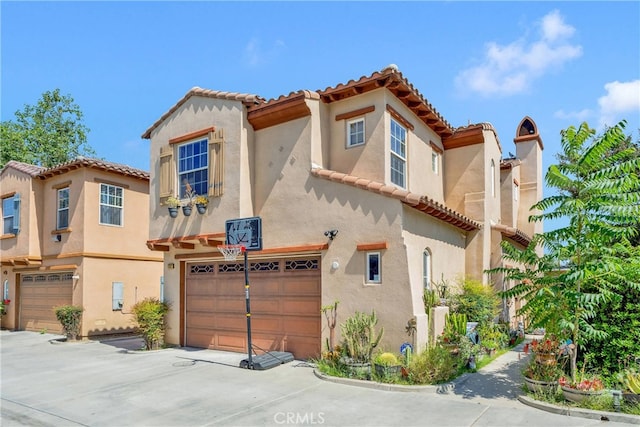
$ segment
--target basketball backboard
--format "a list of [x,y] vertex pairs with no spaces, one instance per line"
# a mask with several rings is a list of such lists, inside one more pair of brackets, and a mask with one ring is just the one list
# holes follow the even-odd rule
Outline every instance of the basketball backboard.
[[246,218],[227,220],[225,224],[226,238],[226,245],[243,245],[247,251],[255,251],[262,250],[261,217],[249,217],[251,218]]

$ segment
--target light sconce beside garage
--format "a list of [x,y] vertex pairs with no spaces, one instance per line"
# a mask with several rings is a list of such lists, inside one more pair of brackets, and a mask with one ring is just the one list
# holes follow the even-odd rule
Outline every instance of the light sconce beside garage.
[[333,229],[331,230],[325,231],[324,235],[329,238],[330,241],[334,240],[334,239],[338,233],[338,231],[337,229]]
[[173,269],[175,268],[175,264],[173,263],[169,263],[167,266],[168,269]]

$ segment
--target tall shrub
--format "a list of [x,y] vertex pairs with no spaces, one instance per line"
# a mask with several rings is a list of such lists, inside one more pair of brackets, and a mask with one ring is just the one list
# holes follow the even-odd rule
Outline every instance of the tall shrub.
[[460,284],[461,292],[452,297],[453,312],[466,315],[468,320],[482,323],[486,323],[492,321],[499,314],[500,300],[494,288],[490,285],[486,285],[479,281],[471,279],[465,279]]
[[[640,159],[637,146],[629,146],[624,131],[625,121],[607,129],[600,137],[585,122],[578,128],[570,127],[561,133],[562,152],[558,163],[550,166],[545,177],[546,184],[557,193],[547,197],[531,207],[543,213],[530,216],[530,221],[564,219],[567,223],[563,227],[536,235],[527,249],[521,252],[503,241],[505,258],[524,266],[523,270],[516,268],[497,268],[489,272],[503,274],[506,279],[513,280],[517,285],[503,294],[507,297],[519,297],[527,300],[520,312],[528,317],[532,326],[542,326],[570,337],[576,346],[571,355],[571,367],[572,379],[576,376],[578,351],[585,350],[587,344],[611,338],[611,333],[594,319],[605,305],[628,292],[640,290],[640,283],[634,275],[629,275],[629,266],[638,266],[638,256],[628,241],[637,235],[640,221]],[[540,243],[546,252],[539,256],[534,249]]]
[[164,342],[165,330],[166,330],[165,317],[170,308],[168,304],[157,299],[149,297],[135,304],[132,308],[134,318],[138,325],[138,330],[142,335],[145,342],[145,346],[147,350],[156,349],[160,347]]
[[69,340],[76,340],[80,334],[81,321],[82,319],[83,307],[71,305],[64,305],[53,308],[57,319],[61,324],[65,334]]

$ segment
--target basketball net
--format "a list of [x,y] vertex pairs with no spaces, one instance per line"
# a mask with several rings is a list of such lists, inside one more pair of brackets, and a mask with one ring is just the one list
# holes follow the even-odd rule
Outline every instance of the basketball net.
[[242,245],[218,245],[217,248],[223,255],[226,261],[233,261],[237,259],[238,255],[245,251],[245,247]]

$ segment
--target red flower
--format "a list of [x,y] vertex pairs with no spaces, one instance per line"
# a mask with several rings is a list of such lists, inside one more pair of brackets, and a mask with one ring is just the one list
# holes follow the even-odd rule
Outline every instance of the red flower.
[[3,302],[3,304],[7,305],[10,304],[11,300],[7,299],[4,299]]

